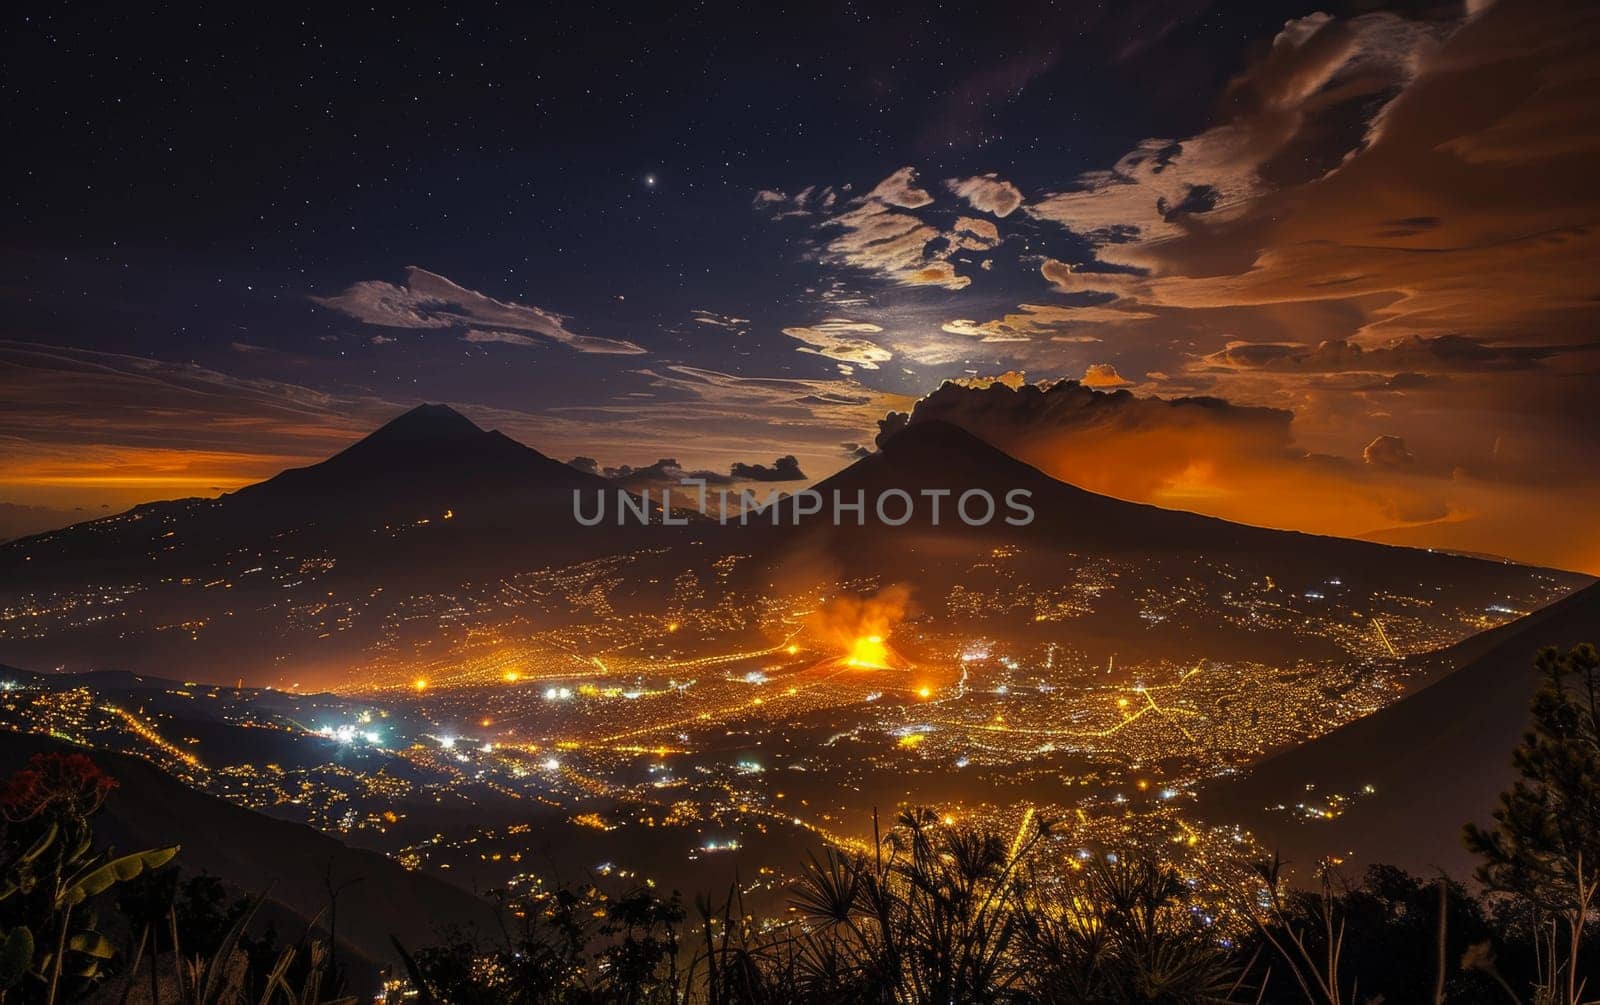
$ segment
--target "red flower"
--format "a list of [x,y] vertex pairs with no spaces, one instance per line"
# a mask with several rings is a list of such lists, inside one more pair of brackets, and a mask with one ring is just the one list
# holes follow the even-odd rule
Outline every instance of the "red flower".
[[36,817],[47,809],[58,806],[79,817],[86,817],[98,810],[117,783],[116,779],[102,771],[87,755],[72,753],[34,754],[26,767],[18,771],[0,787],[0,811],[8,820],[21,821]]

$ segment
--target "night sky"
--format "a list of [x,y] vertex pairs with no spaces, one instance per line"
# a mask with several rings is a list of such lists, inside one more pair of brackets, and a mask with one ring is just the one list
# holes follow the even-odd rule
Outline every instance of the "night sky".
[[[950,380],[948,413],[1049,473],[1100,492],[1275,526],[1474,551],[1600,572],[1596,343],[1600,26],[1585,4],[1215,4],[1180,2],[1094,5],[603,7],[432,9],[28,7],[7,15],[3,321],[0,333],[0,539],[159,498],[215,494],[331,453],[409,405],[440,400],[555,457],[724,471],[793,454],[810,480],[830,474],[871,443],[880,419]],[[1040,412],[1007,387],[1065,377],[1121,396],[1098,407]]]

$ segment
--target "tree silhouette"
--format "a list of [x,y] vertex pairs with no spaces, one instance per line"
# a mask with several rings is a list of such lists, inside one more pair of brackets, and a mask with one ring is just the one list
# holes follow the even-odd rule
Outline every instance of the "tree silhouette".
[[1467,825],[1465,836],[1468,847],[1483,859],[1476,875],[1490,890],[1520,898],[1530,907],[1539,941],[1541,1001],[1578,1002],[1583,990],[1580,955],[1586,929],[1594,919],[1594,898],[1600,878],[1600,652],[1586,643],[1563,654],[1551,647],[1540,652],[1535,663],[1542,682],[1531,706],[1532,722],[1513,758],[1520,777],[1502,796],[1491,828]]

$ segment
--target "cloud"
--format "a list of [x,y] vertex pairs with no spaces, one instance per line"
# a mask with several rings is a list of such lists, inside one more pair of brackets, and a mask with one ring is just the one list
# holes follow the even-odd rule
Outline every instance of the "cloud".
[[768,213],[776,219],[813,216],[833,210],[842,192],[849,193],[851,186],[846,185],[837,190],[831,186],[808,186],[792,197],[779,190],[764,189],[757,192],[752,201],[752,207],[759,211]]
[[996,174],[991,173],[963,179],[947,179],[945,185],[951,192],[964,200],[975,209],[1002,218],[1012,213],[1022,204],[1023,198],[1019,189],[1011,183],[999,178]]
[[953,319],[942,324],[940,329],[947,333],[976,338],[984,342],[1025,342],[1031,340],[1029,334],[1002,321],[979,322],[967,319]]
[[539,307],[497,300],[464,287],[444,277],[412,265],[406,269],[406,283],[402,286],[376,280],[357,282],[334,296],[313,296],[311,301],[367,324],[389,328],[439,330],[461,330],[463,339],[470,342],[497,342],[526,346],[538,345],[547,340],[587,354],[640,355],[647,351],[632,342],[577,334],[566,328],[567,318]]
[[1390,435],[1382,435],[1373,439],[1363,450],[1363,459],[1366,464],[1384,467],[1403,467],[1411,465],[1415,462],[1415,458],[1401,437]]
[[997,384],[1017,391],[1028,383],[1025,371],[1011,370],[999,374],[959,378],[952,379],[948,382],[960,387],[976,390],[981,390]]
[[944,232],[913,214],[899,211],[875,197],[868,197],[867,201],[854,204],[851,208],[824,221],[822,226],[836,234],[823,245],[826,260],[886,276],[906,286],[937,286],[954,290],[970,285],[970,278],[957,274],[953,266],[930,251],[930,246],[944,237]]
[[[1110,169],[1081,174],[1072,188],[1044,196],[1028,208],[1033,215],[1059,224],[1090,240],[1110,262],[1126,260],[1119,246],[1180,237],[1193,225],[1238,219],[1255,198],[1285,182],[1305,181],[1337,166],[1343,154],[1373,140],[1385,105],[1414,76],[1420,58],[1452,30],[1449,24],[1413,21],[1383,12],[1343,21],[1319,12],[1287,23],[1264,58],[1230,83],[1225,99],[1228,119],[1187,140],[1153,138],[1142,141]],[[1365,130],[1343,132],[1343,149],[1313,148],[1296,143],[1326,124],[1357,109],[1376,104],[1379,110],[1368,117]]]
[[[1345,19],[1320,14],[1288,23],[1264,57],[1235,78],[1224,95],[1225,118],[1187,140],[1147,139],[1107,171],[1089,174],[1026,209],[1090,240],[1095,258],[1079,264],[1045,263],[1045,276],[1062,292],[1098,291],[1204,325],[1206,316],[1284,330],[1307,347],[1331,337],[1370,349],[1402,337],[1460,336],[1487,345],[1559,345],[1591,337],[1597,305],[1589,279],[1600,266],[1600,192],[1590,180],[1600,137],[1582,110],[1600,103],[1600,80],[1587,70],[1600,35],[1582,5],[1557,1],[1541,5],[1485,4],[1463,19],[1413,20],[1389,13]],[[1291,305],[1305,316],[1297,326],[1284,320]]]
[[1139,274],[1110,271],[1084,271],[1070,264],[1053,259],[1046,259],[1041,266],[1041,273],[1059,292],[1071,294],[1097,293],[1125,297],[1137,296],[1149,293],[1149,283]]
[[1059,479],[1118,498],[1208,513],[1241,522],[1356,535],[1408,523],[1441,519],[1452,513],[1449,477],[1429,478],[1426,471],[1404,472],[1306,451],[1294,441],[1294,414],[1286,410],[1239,405],[1214,397],[1145,398],[1125,390],[1101,391],[1072,380],[1027,384],[1009,378],[968,381],[968,386],[949,381],[914,404],[909,414],[895,410],[880,421],[880,442],[908,424],[937,420],[952,422]]
[[1025,342],[1041,337],[1060,342],[1100,342],[1099,336],[1079,331],[1079,326],[1124,323],[1152,319],[1154,314],[1129,307],[1089,305],[1082,306],[1021,304],[1015,313],[1007,314],[998,319],[982,322],[960,319],[944,322],[940,328],[947,333],[978,338],[985,342]]
[[917,186],[915,169],[908,166],[899,169],[883,180],[869,193],[868,198],[890,206],[913,209],[925,206],[933,202],[933,197],[925,190]]
[[[1188,136],[1151,137],[1097,171],[1048,188],[1013,214],[1061,226],[1088,249],[1074,258],[1071,244],[1051,246],[1039,272],[1065,303],[947,327],[971,336],[1030,337],[1010,352],[1030,369],[1064,373],[1088,360],[1045,356],[1044,337],[1101,337],[1123,370],[1165,374],[1164,385],[1293,413],[1292,449],[1345,464],[1196,461],[1189,480],[1215,497],[1160,488],[1142,497],[1243,519],[1351,535],[1391,518],[1416,531],[1386,539],[1495,552],[1560,564],[1600,561],[1600,538],[1568,519],[1561,533],[1584,542],[1565,554],[1551,529],[1517,526],[1513,508],[1543,490],[1546,511],[1574,514],[1599,490],[1590,403],[1600,394],[1600,286],[1600,188],[1592,183],[1600,142],[1592,110],[1600,106],[1600,78],[1591,71],[1600,28],[1586,4],[1555,0],[1539,4],[1474,4],[1460,15],[1435,6],[1422,16],[1377,13],[1348,18],[1320,14],[1290,22],[1220,94],[1218,119]],[[1281,516],[1250,506],[1219,471],[1290,493]],[[1286,473],[1316,468],[1331,480],[1326,490],[1348,513],[1304,499]],[[1382,436],[1400,437],[1415,460],[1402,466],[1364,463],[1363,447]],[[1099,323],[1071,325],[1064,319],[1085,306],[1101,315]],[[1516,451],[1494,451],[1494,442],[1515,438]],[[1425,527],[1413,521],[1443,511]]]
[[739,317],[701,309],[691,311],[691,322],[700,325],[720,329],[734,335],[741,336],[749,334],[751,319]]
[[550,343],[518,332],[495,330],[469,329],[462,336],[463,341],[474,343],[500,343],[535,348],[545,347]]
[[1087,367],[1081,382],[1084,386],[1096,389],[1116,388],[1129,386],[1132,382],[1125,379],[1120,375],[1114,365],[1107,363],[1093,363]]
[[658,487],[678,487],[686,480],[699,480],[713,486],[726,486],[741,482],[783,482],[807,480],[797,456],[786,455],[776,459],[772,464],[734,462],[727,473],[706,469],[687,469],[674,458],[661,458],[652,464],[636,467],[628,465],[601,467],[591,457],[577,457],[567,463],[579,470],[601,475],[631,489]]
[[805,480],[807,477],[801,469],[798,459],[791,454],[776,459],[771,465],[751,464],[736,462],[731,466],[730,474],[736,480],[744,480],[760,482],[779,482]]
[[1313,348],[1295,344],[1234,342],[1200,360],[1200,366],[1225,370],[1247,370],[1308,373],[1350,371],[1398,374],[1409,371],[1415,376],[1444,372],[1478,372],[1530,368],[1570,347],[1517,345],[1489,345],[1470,337],[1458,335],[1426,336],[1414,335],[1369,348],[1344,339],[1325,340]]
[[908,426],[910,419],[910,413],[890,410],[878,422],[878,431],[874,440],[875,445],[881,449],[890,439]]
[[538,417],[509,415],[495,419],[510,435],[525,429],[526,440],[544,451],[591,456],[636,456],[642,447],[661,451],[656,456],[679,457],[689,444],[696,454],[685,463],[699,469],[720,469],[757,451],[770,451],[767,456],[794,454],[807,474],[821,478],[843,465],[838,443],[863,440],[886,410],[908,407],[911,398],[866,387],[852,379],[747,377],[699,367],[675,365],[636,372],[652,395],[651,399],[623,398],[555,408]]
[[960,217],[951,229],[944,229],[949,210],[938,212],[933,195],[919,184],[915,168],[908,166],[898,169],[862,195],[840,200],[850,187],[809,188],[792,198],[774,190],[764,190],[755,199],[755,207],[780,219],[793,216],[816,217],[812,255],[821,261],[881,276],[903,286],[928,286],[960,291],[971,284],[971,277],[961,274],[949,258],[958,252],[991,249],[1000,243],[1001,235],[992,222],[974,217]]
[[985,250],[995,248],[1001,240],[998,228],[991,222],[973,217],[963,216],[958,218],[956,224],[948,238],[955,250]]
[[804,344],[797,351],[810,353],[870,370],[878,369],[879,364],[893,359],[893,353],[860,335],[881,333],[883,329],[879,325],[839,318],[829,318],[810,326],[784,328],[783,334]]
[[601,474],[627,488],[635,490],[654,487],[677,487],[685,480],[703,480],[709,485],[725,485],[733,483],[731,476],[708,470],[685,470],[674,458],[663,458],[650,465],[636,467],[627,465],[603,468]]

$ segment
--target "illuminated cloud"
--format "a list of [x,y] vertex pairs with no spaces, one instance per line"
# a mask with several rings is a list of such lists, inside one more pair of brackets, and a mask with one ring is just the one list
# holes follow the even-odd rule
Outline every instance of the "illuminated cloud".
[[994,248],[1002,238],[992,222],[962,216],[949,231],[940,219],[917,212],[933,205],[934,196],[918,184],[916,170],[908,165],[894,172],[864,194],[841,200],[840,193],[850,189],[809,188],[791,199],[771,189],[756,196],[755,207],[776,217],[817,216],[814,256],[823,261],[883,277],[901,286],[928,286],[960,291],[971,284],[971,277],[962,275],[948,258],[956,252]]
[[1363,459],[1367,464],[1384,467],[1404,467],[1415,463],[1415,458],[1402,438],[1391,435],[1383,435],[1373,439],[1363,450]]
[[1093,363],[1087,367],[1081,382],[1086,387],[1097,389],[1117,388],[1129,386],[1133,383],[1122,377],[1114,365],[1107,363]]
[[995,248],[1001,240],[998,228],[992,222],[972,217],[963,216],[958,219],[949,239],[956,250],[985,250]]
[[1030,340],[1030,335],[1002,321],[981,322],[965,319],[955,319],[943,323],[940,328],[946,333],[980,339],[984,342],[1025,342]]
[[999,374],[958,378],[953,379],[947,382],[960,387],[976,390],[981,390],[997,384],[1014,390],[1018,390],[1028,383],[1025,371],[1010,370]]
[[1069,380],[1029,384],[1007,378],[946,384],[915,403],[909,415],[890,416],[881,428],[888,434],[905,424],[939,419],[957,424],[1061,480],[1120,498],[1206,512],[1245,522],[1324,529],[1336,521],[1343,533],[1353,534],[1446,515],[1450,510],[1438,492],[1412,483],[1379,480],[1379,473],[1358,463],[1309,454],[1294,443],[1292,412],[1276,409],[1243,406],[1208,397],[1173,398],[1141,397],[1124,390],[1103,391]]
[[933,202],[933,197],[925,190],[917,186],[915,169],[909,166],[901,168],[883,180],[869,193],[868,198],[890,206],[912,209],[923,207]]
[[[1551,346],[1591,339],[1596,305],[1587,280],[1600,266],[1600,235],[1581,222],[1600,214],[1600,191],[1590,182],[1600,136],[1573,116],[1600,99],[1600,81],[1585,70],[1600,39],[1577,4],[1487,4],[1464,20],[1415,21],[1383,13],[1343,20],[1320,14],[1288,24],[1265,58],[1238,76],[1228,89],[1224,121],[1184,141],[1147,140],[1114,167],[1031,205],[1027,211],[1089,238],[1098,260],[1072,265],[1048,261],[1041,271],[1062,292],[1100,291],[1145,305],[1294,333],[1302,346],[1342,338],[1367,350],[1411,336],[1458,336],[1485,345]],[[1291,304],[1300,312],[1292,328],[1280,320]]]
[[836,235],[826,241],[824,252],[827,260],[882,275],[907,286],[939,286],[949,289],[961,289],[971,284],[970,278],[958,275],[950,263],[930,254],[930,246],[944,237],[944,232],[913,214],[900,211],[874,197],[824,221],[823,226]]
[[[838,201],[841,191],[831,186],[808,186],[791,197],[782,191],[765,189],[758,191],[752,201],[753,208],[779,219],[811,217],[832,210]],[[849,192],[850,186],[842,186],[842,191]]]
[[691,312],[691,321],[695,324],[722,330],[730,334],[743,336],[749,334],[751,319],[729,315],[707,310],[698,309]]
[[964,200],[975,209],[1003,219],[1022,205],[1023,196],[1016,186],[992,173],[962,179],[949,179],[944,183],[950,191]]
[[[1087,360],[1042,355],[1049,339],[1095,337],[1116,346],[1118,366],[1160,376],[1163,386],[1294,414],[1286,449],[1317,459],[1286,466],[1258,451],[1210,458],[1201,442],[1158,484],[1131,485],[1097,474],[1105,488],[1254,522],[1515,555],[1556,565],[1600,567],[1600,535],[1575,517],[1600,488],[1600,445],[1583,431],[1597,393],[1600,250],[1600,189],[1592,181],[1600,140],[1586,109],[1600,107],[1600,79],[1590,71],[1600,29],[1582,4],[1475,4],[1465,16],[1315,15],[1289,23],[1260,58],[1227,85],[1215,124],[1188,137],[1145,140],[1104,171],[1081,176],[1018,210],[1077,234],[1091,249],[1082,260],[1044,259],[1039,274],[1067,303],[1025,307],[997,319],[948,322],[944,331],[976,337],[1029,338],[1012,352],[1033,371],[1072,373]],[[1388,435],[1403,439],[1411,463],[1365,463],[1365,446]],[[1539,489],[1556,520],[1548,527],[1519,526],[1512,515]],[[1242,485],[1287,487],[1281,514],[1250,504]],[[1314,469],[1331,502],[1318,506],[1292,480]],[[1129,452],[1127,471],[1148,471],[1154,442],[1176,442],[1169,433]],[[1394,460],[1399,453],[1380,446],[1373,457]]]
[[554,342],[585,354],[638,355],[647,351],[632,342],[576,334],[566,327],[567,318],[539,307],[497,300],[416,266],[410,266],[404,286],[376,280],[355,283],[336,295],[310,298],[316,303],[370,325],[402,329],[461,330],[463,339],[470,342],[496,342],[525,346]]
[[1059,342],[1098,342],[1100,336],[1077,330],[1079,326],[1093,326],[1141,321],[1153,318],[1154,314],[1129,307],[1088,305],[1083,306],[1020,304],[1016,312],[991,321],[979,322],[963,319],[944,322],[940,327],[947,333],[978,338],[986,342],[1026,342],[1040,337]]
[[[1183,141],[1155,138],[1144,140],[1109,169],[1082,174],[1070,189],[1044,196],[1028,208],[1036,217],[1058,223],[1098,245],[1107,261],[1125,261],[1122,246],[1179,237],[1198,219],[1209,225],[1238,218],[1254,199],[1275,187],[1277,178],[1306,180],[1337,166],[1344,153],[1373,138],[1382,117],[1381,106],[1412,78],[1420,59],[1452,26],[1411,20],[1380,12],[1343,21],[1319,12],[1287,23],[1263,60],[1230,83],[1226,103],[1231,116],[1209,130]],[[1308,150],[1294,146],[1305,131],[1350,109],[1374,103],[1381,109],[1370,117],[1366,133],[1353,136],[1345,150]]]
[[1150,286],[1141,275],[1124,272],[1102,271],[1083,271],[1067,263],[1052,259],[1046,259],[1041,266],[1041,273],[1059,292],[1071,294],[1098,293],[1125,297],[1147,295]]
[[462,336],[463,341],[474,343],[501,343],[536,348],[548,347],[549,342],[520,333],[496,330],[469,329]]
[[783,334],[804,344],[798,350],[866,369],[877,369],[880,364],[894,359],[891,351],[861,336],[883,332],[882,326],[839,318],[829,318],[810,326],[784,328]]

